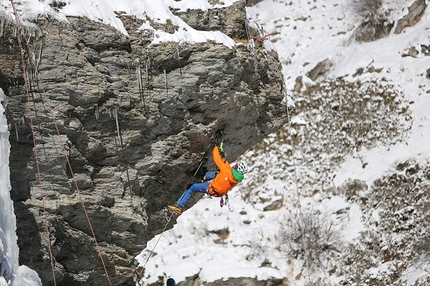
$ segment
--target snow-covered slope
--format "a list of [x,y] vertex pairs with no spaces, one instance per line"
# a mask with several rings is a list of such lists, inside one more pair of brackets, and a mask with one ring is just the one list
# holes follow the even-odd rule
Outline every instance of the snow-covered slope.
[[[121,13],[141,19],[151,19],[152,22],[159,23],[165,23],[167,19],[174,25],[178,26],[178,30],[174,33],[169,33],[152,28],[147,20],[138,30],[147,30],[154,33],[154,44],[167,41],[193,43],[211,41],[219,42],[231,47],[235,43],[232,39],[220,32],[197,31],[189,26],[183,21],[172,13],[170,9],[174,9],[178,11],[185,11],[188,9],[199,9],[204,10],[229,6],[238,0],[230,0],[214,5],[205,0],[187,2],[183,1],[166,0],[158,1],[157,5],[153,5],[153,1],[149,0],[138,0],[116,1],[93,0],[89,2],[84,0],[59,1],[53,0],[43,1],[35,0],[13,1],[24,24],[28,26],[35,25],[30,23],[39,17],[44,16],[49,16],[61,21],[67,21],[67,17],[71,16],[80,17],[85,17],[91,20],[104,23],[112,26],[122,33],[127,35],[128,34],[122,22],[116,14]],[[4,16],[2,21],[10,19],[14,19],[14,13],[12,1],[1,0],[0,3],[0,16]]]
[[[426,11],[419,23],[400,34],[391,33],[387,38],[367,43],[356,43],[351,37],[361,20],[350,1],[283,1],[265,0],[248,10],[249,21],[260,27],[276,49],[284,66],[286,85],[295,101],[296,111],[289,126],[268,138],[241,158],[251,163],[251,171],[243,182],[232,191],[230,197],[232,211],[220,207],[217,199],[204,198],[180,216],[175,227],[150,241],[147,247],[137,258],[145,267],[144,284],[171,277],[179,281],[195,276],[206,282],[240,276],[264,280],[268,277],[285,278],[287,285],[300,285],[319,280],[328,283],[369,283],[373,285],[402,284],[412,285],[428,279],[425,270],[429,267],[420,257],[427,255],[421,248],[428,238],[417,229],[427,229],[428,181],[426,175],[430,149],[427,143],[430,138],[428,110],[430,106],[430,80],[425,77],[430,59],[423,51],[412,57],[407,52],[414,48],[421,52],[421,45],[429,45],[430,12]],[[389,19],[396,21],[404,15],[413,1],[385,1],[382,10],[389,12]],[[329,66],[324,75],[314,82],[308,78],[308,74],[318,63],[328,59]],[[310,246],[294,244],[293,240],[300,237],[301,231],[309,237],[301,242]],[[300,93],[296,90],[298,77],[302,77]],[[321,238],[315,241],[311,234],[319,234]],[[396,203],[396,196],[405,199]],[[305,224],[315,224],[315,230]],[[226,147],[228,157],[228,141]]]

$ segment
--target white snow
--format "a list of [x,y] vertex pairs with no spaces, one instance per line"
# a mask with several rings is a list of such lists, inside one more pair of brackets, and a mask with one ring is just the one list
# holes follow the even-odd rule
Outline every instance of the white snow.
[[24,265],[19,266],[18,256],[20,251],[17,244],[16,225],[16,219],[13,206],[13,202],[10,197],[9,193],[11,188],[10,180],[9,161],[10,146],[9,139],[9,134],[5,112],[6,98],[2,89],[0,89],[0,176],[0,256],[0,285],[31,286],[38,286],[42,285],[37,273]]
[[[428,160],[430,149],[425,142],[430,142],[429,118],[430,98],[427,92],[430,88],[430,81],[425,78],[426,69],[430,66],[428,58],[421,57],[415,58],[400,56],[404,50],[425,41],[429,34],[430,24],[427,10],[420,23],[399,35],[395,35],[370,43],[356,43],[349,41],[353,30],[358,22],[347,1],[284,1],[266,0],[248,9],[248,17],[256,27],[264,27],[265,34],[270,34],[270,47],[276,49],[282,62],[287,88],[293,89],[297,76],[305,77],[304,81],[312,83],[305,74],[325,58],[333,62],[328,77],[352,76],[358,68],[365,68],[371,65],[376,68],[384,68],[377,78],[386,78],[395,84],[405,95],[407,101],[414,102],[410,107],[412,112],[413,124],[406,140],[389,147],[383,146],[370,149],[363,148],[333,171],[334,185],[339,186],[349,179],[358,179],[366,181],[369,185],[399,162],[412,158],[422,161]],[[190,253],[182,258],[182,262],[192,261],[200,266],[194,270],[205,281],[212,281],[236,276],[239,271],[242,277],[255,277],[255,267],[265,257],[271,257],[272,268],[277,268],[282,277],[287,277],[298,285],[305,282],[295,281],[295,265],[288,265],[284,256],[277,250],[280,246],[279,235],[279,221],[286,209],[294,209],[295,200],[284,200],[285,206],[278,211],[262,212],[265,203],[250,206],[242,200],[241,193],[246,193],[250,185],[245,183],[246,187],[237,186],[231,193],[231,202],[234,212],[219,208],[217,200],[203,199],[181,215],[176,226],[162,235],[172,241],[176,237],[181,236],[177,243],[169,246],[158,244],[156,254],[145,266],[146,272],[144,283],[151,283],[159,277],[176,277],[168,270],[178,263],[165,258],[161,264],[160,258],[174,251],[185,251],[184,246],[192,241],[205,253],[206,259],[202,262]],[[347,208],[348,216],[348,224],[342,226],[343,237],[347,242],[355,239],[364,228],[361,218],[361,210],[357,204],[346,203],[343,197],[333,197],[322,202],[308,202],[314,206],[324,210],[329,214]],[[265,197],[283,193],[286,198],[295,198],[295,186],[287,187],[284,181],[268,176],[264,184],[255,186],[264,197],[252,198],[256,201]],[[291,160],[292,158],[276,158],[265,155],[254,160],[251,172],[247,177],[258,177],[263,166],[275,166],[274,160]],[[217,223],[217,228],[223,228],[222,221],[230,232],[226,241],[219,245],[206,239],[214,236],[210,232],[213,223]],[[142,266],[158,236],[152,240],[138,258]],[[405,279],[413,283],[421,273],[412,268]],[[292,117],[292,124],[307,126],[307,120],[298,116]],[[375,72],[361,75],[360,81],[374,80]],[[184,231],[189,234],[198,233],[189,238],[190,242],[185,241]],[[208,277],[206,273],[216,266],[217,272]],[[362,161],[358,158],[365,158],[367,164],[366,168],[362,168]],[[374,219],[378,221],[378,211],[374,210]],[[391,2],[391,7],[399,7],[398,2]],[[242,157],[249,158],[255,156],[251,153]],[[278,277],[276,273],[268,273],[269,276]],[[258,246],[263,248],[256,250],[252,248]],[[206,242],[200,246],[202,238]],[[179,276],[178,281],[182,280],[184,276]],[[295,172],[288,172],[293,177]],[[227,258],[224,253],[231,253]],[[309,168],[308,173],[315,172]]]
[[[302,76],[305,83],[314,84],[305,75],[322,60],[329,59],[331,66],[327,77],[345,77],[351,81],[359,79],[363,82],[371,80],[384,78],[394,84],[396,89],[403,93],[411,111],[412,127],[405,135],[406,139],[389,146],[378,146],[371,149],[362,148],[331,172],[333,186],[339,186],[349,179],[361,179],[371,185],[373,181],[392,169],[396,163],[412,158],[419,162],[428,162],[430,155],[430,114],[430,80],[425,77],[426,71],[430,66],[429,57],[401,57],[405,50],[415,46],[420,51],[420,43],[428,43],[430,27],[430,13],[428,8],[419,23],[398,35],[392,33],[389,37],[369,43],[356,43],[350,40],[353,31],[360,22],[350,5],[350,1],[342,0],[295,1],[265,0],[255,6],[247,8],[248,18],[251,26],[263,29],[269,40],[263,43],[266,48],[276,50],[283,65],[286,86],[290,91],[295,87],[297,77]],[[299,196],[296,184],[286,184],[284,179],[269,176],[265,184],[252,184],[245,181],[257,182],[257,178],[265,172],[283,174],[293,181],[317,176],[318,172],[308,166],[301,166],[302,154],[293,150],[294,157],[261,156],[252,159],[254,163],[244,181],[230,192],[230,201],[233,211],[220,207],[217,199],[204,198],[181,215],[173,229],[153,238],[137,258],[141,266],[145,266],[144,284],[154,283],[160,276],[165,279],[172,277],[178,282],[197,274],[204,283],[230,277],[255,277],[262,279],[269,277],[286,278],[302,286],[305,281],[294,280],[301,267],[294,262],[289,263],[281,250],[283,246],[279,238],[280,223],[286,218],[286,214],[297,206]],[[120,11],[143,20],[149,19],[164,24],[168,19],[180,28],[174,35],[155,30],[153,44],[164,41],[173,41],[193,43],[214,40],[232,48],[234,41],[222,33],[196,31],[170,12],[170,7],[184,11],[189,8],[209,9],[218,8],[205,0],[182,1],[160,0],[155,6],[153,0],[92,1],[72,0],[65,1],[66,5],[58,11],[48,6],[55,1],[21,0],[20,7],[22,20],[31,20],[47,15],[66,21],[68,16],[78,16],[109,24],[125,35],[127,31],[115,13]],[[324,212],[329,216],[340,211],[346,212],[347,221],[340,225],[346,242],[354,240],[364,228],[361,218],[361,210],[357,204],[346,202],[342,195],[329,198],[300,198],[300,205],[307,205]],[[4,271],[20,279],[30,279],[37,286],[38,276],[23,266],[18,267],[14,217],[1,216],[0,221],[2,231],[0,235],[9,265]],[[1,120],[0,163],[2,214],[12,214],[12,204],[7,199],[9,188],[7,126],[0,105]],[[427,262],[421,262],[406,271],[402,277],[410,286],[429,268]],[[406,12],[400,8],[413,1],[385,1],[385,10],[393,9],[391,17],[396,20]],[[282,199],[283,207],[276,211],[263,211],[266,199]],[[14,18],[9,1],[0,0],[0,14]],[[360,68],[366,68],[370,66],[382,70],[378,73],[364,73],[357,78],[351,76]],[[244,201],[243,193],[258,191],[259,197],[252,198],[253,204]],[[390,269],[390,263],[368,270],[375,275]],[[293,117],[292,124],[308,126],[307,119],[298,115]],[[288,161],[289,170],[273,170],[278,161]],[[372,213],[374,220],[379,220],[379,213],[377,209]],[[253,155],[251,151],[242,157],[250,161]],[[232,5],[235,1],[222,1],[222,6]],[[270,267],[260,267],[270,257]],[[146,22],[139,30],[152,29]],[[298,178],[294,178],[297,168],[301,171]],[[153,248],[155,254],[146,262]],[[362,169],[363,158],[368,165]],[[0,285],[6,283],[0,279]]]
[[[200,9],[205,10],[227,6],[232,4],[238,0],[223,1],[224,4],[211,5],[207,0],[190,1],[158,0],[155,6],[153,0],[136,0],[116,1],[94,0],[89,1],[81,0],[58,1],[54,0],[41,1],[37,0],[25,0],[17,2],[22,12],[20,16],[22,21],[36,19],[41,16],[50,16],[60,20],[67,20],[69,16],[83,17],[110,25],[122,33],[128,35],[127,31],[115,12],[123,13],[146,21],[138,30],[144,30],[148,29],[154,32],[154,37],[153,44],[166,41],[193,43],[204,42],[211,40],[222,43],[230,47],[234,45],[234,41],[223,33],[216,31],[217,32],[198,31],[192,28],[171,12],[170,8],[185,11],[188,9]],[[167,19],[180,28],[173,34],[155,30],[149,26],[149,20],[157,23],[166,24]],[[10,1],[1,0],[0,15],[4,13],[13,19],[15,18]],[[67,4],[58,11],[49,6],[56,2],[61,2]]]

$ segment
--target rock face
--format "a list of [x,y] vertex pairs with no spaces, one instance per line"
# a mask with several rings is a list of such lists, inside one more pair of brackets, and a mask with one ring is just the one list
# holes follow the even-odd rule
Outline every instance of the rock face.
[[[146,241],[162,231],[166,222],[163,208],[177,199],[190,181],[197,180],[204,168],[214,168],[209,151],[202,160],[201,151],[208,151],[216,133],[223,132],[227,158],[231,162],[266,135],[280,128],[287,120],[283,98],[283,77],[276,53],[257,48],[253,54],[246,41],[245,22],[245,1],[239,1],[233,6],[215,11],[218,22],[202,21],[202,11],[188,11],[182,18],[199,29],[212,30],[217,28],[238,41],[233,49],[222,44],[209,42],[193,44],[166,43],[151,46],[152,35],[137,31],[143,21],[119,15],[130,35],[125,36],[110,26],[80,18],[69,18],[67,23],[41,18],[37,23],[38,29],[27,33],[33,55],[25,52],[28,86],[27,95],[19,45],[13,24],[5,25],[0,43],[0,86],[8,97],[7,112],[11,135],[11,196],[15,203],[20,262],[37,271],[44,285],[54,285],[54,272],[56,285],[108,285],[108,275],[112,285],[134,285],[131,259],[145,247]],[[197,165],[201,160],[203,165],[196,174]],[[37,65],[37,73],[31,60]]]
[[390,12],[382,10],[382,1],[369,1],[364,4],[359,1],[355,4],[355,12],[362,16],[363,20],[359,26],[358,26],[353,35],[353,39],[359,42],[368,42],[377,40],[388,36],[393,29],[394,34],[399,34],[403,32],[405,28],[414,26],[420,21],[428,5],[426,0],[414,0],[404,13],[404,16],[396,22],[391,21],[388,16]]
[[407,27],[411,27],[418,23],[424,14],[425,10],[426,9],[428,4],[427,4],[425,0],[416,0],[406,9],[408,9],[408,13],[398,21],[397,25],[394,32],[395,34],[399,34]]

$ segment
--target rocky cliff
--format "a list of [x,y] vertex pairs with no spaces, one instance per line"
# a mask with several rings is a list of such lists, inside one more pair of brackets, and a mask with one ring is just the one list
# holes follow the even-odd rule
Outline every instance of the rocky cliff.
[[[128,33],[124,35],[111,26],[81,18],[68,18],[66,22],[41,17],[33,28],[24,29],[32,51],[25,51],[25,78],[16,26],[13,22],[5,22],[0,43],[0,86],[7,96],[7,112],[11,135],[11,195],[15,203],[21,263],[37,271],[44,285],[53,285],[53,271],[57,285],[108,285],[105,268],[113,285],[134,285],[131,261],[134,255],[145,247],[146,241],[161,232],[166,222],[163,208],[177,199],[188,183],[199,179],[198,162],[203,162],[200,172],[206,168],[213,168],[208,150],[216,134],[223,131],[228,160],[232,161],[267,135],[283,126],[287,119],[281,68],[276,52],[250,46],[246,23],[245,1],[238,1],[232,6],[207,12],[193,10],[176,14],[195,29],[210,31],[219,30],[236,41],[233,49],[217,42],[193,43],[168,42],[152,45],[153,35],[138,29],[144,21],[118,13]],[[167,22],[156,28],[174,32],[175,27]],[[51,253],[54,261],[52,268],[50,261]]]

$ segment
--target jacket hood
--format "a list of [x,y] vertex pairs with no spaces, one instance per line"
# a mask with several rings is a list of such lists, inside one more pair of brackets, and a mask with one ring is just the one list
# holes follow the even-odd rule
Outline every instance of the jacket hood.
[[244,179],[244,175],[238,172],[236,169],[232,168],[232,173],[234,178],[239,182],[240,182]]

